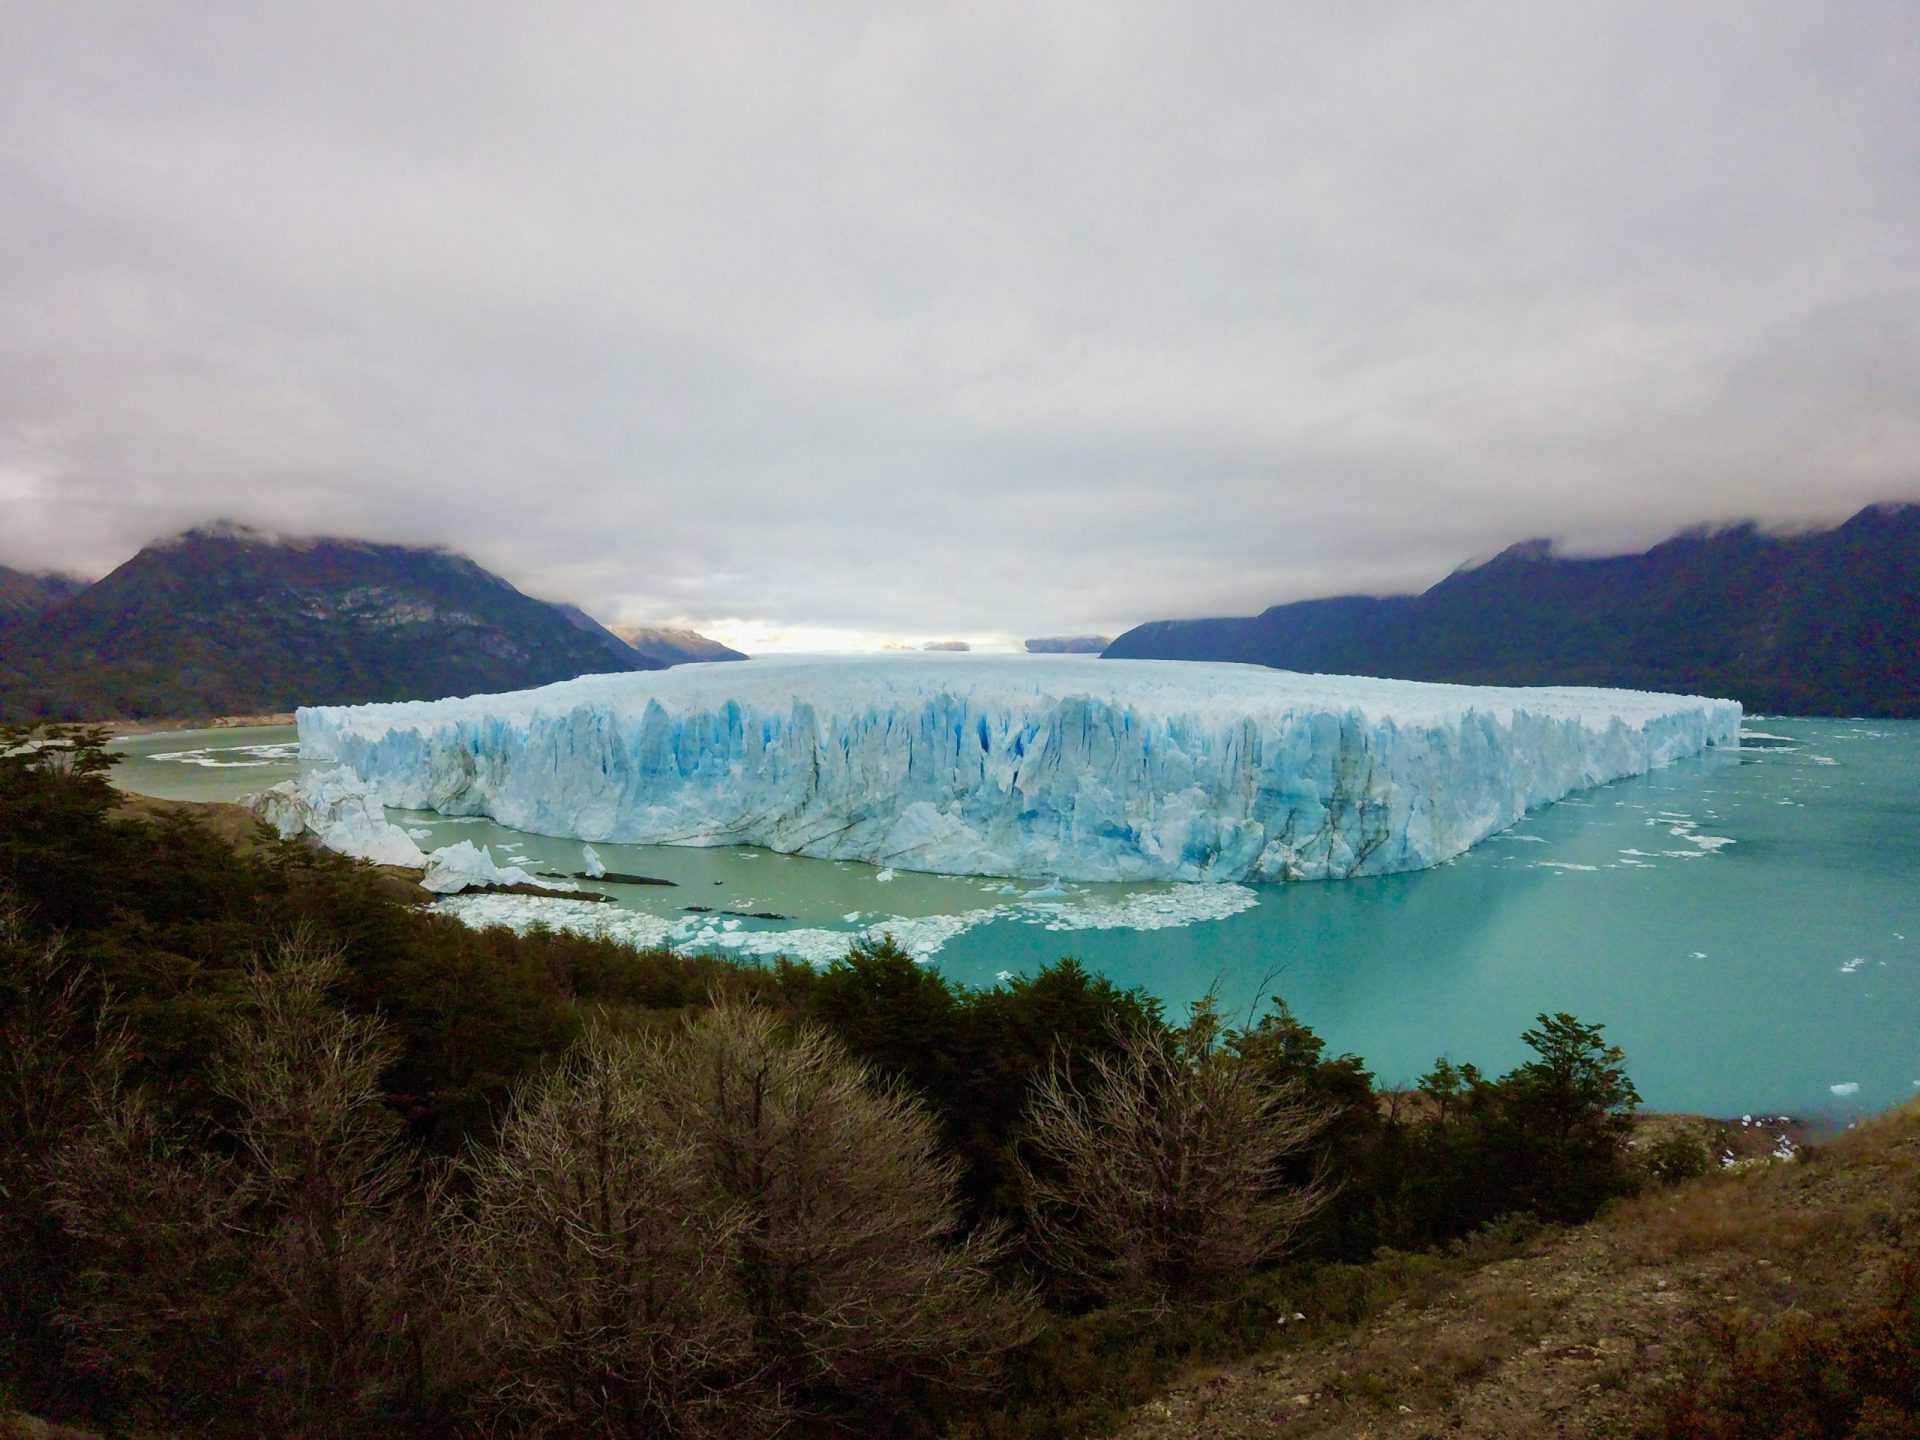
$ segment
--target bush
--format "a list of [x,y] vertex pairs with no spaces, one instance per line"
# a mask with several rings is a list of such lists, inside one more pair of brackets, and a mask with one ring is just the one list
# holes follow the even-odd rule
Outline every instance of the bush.
[[589,1036],[563,1065],[522,1093],[494,1151],[476,1155],[469,1169],[475,1199],[458,1241],[460,1291],[484,1318],[501,1417],[570,1432],[616,1435],[773,1433],[803,1414],[884,1416],[908,1394],[975,1383],[1026,1336],[1023,1298],[1001,1293],[988,1272],[1001,1247],[996,1234],[958,1235],[955,1164],[938,1153],[932,1123],[914,1100],[883,1084],[817,1029],[784,1033],[772,1015],[727,1005],[705,1011],[674,1035]]
[[1839,1320],[1818,1320],[1794,1311],[1770,1327],[1742,1315],[1712,1322],[1710,1350],[1688,1375],[1667,1393],[1659,1414],[1644,1433],[1659,1440],[1772,1440],[1783,1435],[1802,1440],[1909,1440],[1920,1433],[1920,1261],[1910,1256],[1897,1267],[1883,1301],[1864,1313]]
[[1032,1232],[1042,1254],[1056,1272],[1101,1297],[1146,1299],[1157,1307],[1208,1296],[1229,1280],[1277,1259],[1329,1196],[1317,1178],[1289,1185],[1282,1167],[1312,1144],[1331,1118],[1328,1110],[1301,1096],[1298,1082],[1271,1083],[1227,1043],[1210,996],[1180,1029],[1138,1024],[1115,1035],[1114,1053],[1095,1056],[1079,1071],[1063,1056],[1035,1090],[1027,1111],[1027,1152],[1020,1164]]
[[1712,1155],[1706,1144],[1698,1136],[1687,1133],[1674,1133],[1662,1137],[1648,1146],[1641,1159],[1641,1163],[1648,1176],[1657,1183],[1670,1185],[1705,1175],[1712,1167]]

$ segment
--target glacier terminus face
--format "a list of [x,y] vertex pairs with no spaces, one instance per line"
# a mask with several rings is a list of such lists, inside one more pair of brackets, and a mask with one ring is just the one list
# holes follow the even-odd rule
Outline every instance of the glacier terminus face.
[[486,817],[515,828],[587,841],[742,846],[932,872],[1101,881],[1273,881],[1351,877],[1430,867],[1567,793],[1635,774],[1737,739],[1741,708],[1728,700],[1588,688],[1499,689],[1292,673],[1245,665],[1036,656],[923,655],[760,660],[584,678],[523,692],[440,701],[304,708],[296,715],[303,756],[345,763],[388,805]]

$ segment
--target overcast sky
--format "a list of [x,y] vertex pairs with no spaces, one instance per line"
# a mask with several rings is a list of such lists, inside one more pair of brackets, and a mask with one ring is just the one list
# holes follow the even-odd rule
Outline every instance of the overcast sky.
[[1920,498],[1920,6],[1888,3],[1132,4],[643,4],[9,0],[0,6],[0,562],[104,572],[152,537],[218,515],[289,530],[452,544],[537,594],[578,600],[606,620],[683,620],[757,646],[1116,629],[1147,618],[1241,612],[1316,593],[1424,587],[1462,559],[1540,533],[1585,550],[1638,546],[1686,523],[1751,515],[1779,525],[1840,517],[1872,498]]

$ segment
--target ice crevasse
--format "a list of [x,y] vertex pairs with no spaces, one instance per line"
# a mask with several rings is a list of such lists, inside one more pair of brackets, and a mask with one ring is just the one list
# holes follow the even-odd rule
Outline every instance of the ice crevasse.
[[387,804],[486,817],[523,830],[590,841],[751,846],[926,871],[1105,881],[1273,881],[1346,877],[1430,867],[1558,797],[1735,742],[1742,710],[1733,701],[1607,689],[1470,687],[1286,672],[1239,664],[935,655],[768,660],[583,678],[524,692],[438,701],[304,708],[296,715],[303,756],[344,763]]

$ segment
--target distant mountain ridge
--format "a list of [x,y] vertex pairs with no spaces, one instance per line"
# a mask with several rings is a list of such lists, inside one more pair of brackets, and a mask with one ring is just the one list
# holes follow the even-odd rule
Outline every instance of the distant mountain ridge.
[[500,577],[453,551],[328,537],[286,538],[222,522],[151,544],[102,580],[0,635],[0,720],[180,717],[286,710],[298,705],[444,696],[531,687],[588,673],[661,669],[664,662],[632,650],[581,612],[528,597]]
[[86,589],[90,583],[77,577],[56,572],[27,572],[0,565],[0,630],[28,621],[66,602]]
[[746,660],[747,655],[688,628],[656,626],[616,626],[612,632],[620,641],[642,654],[670,665],[683,663]]
[[1025,652],[1032,654],[1100,654],[1113,643],[1110,637],[1100,635],[1087,634],[1067,636],[1053,636],[1029,638],[1024,641]]
[[1149,622],[1119,636],[1105,657],[1242,661],[1301,671],[1479,684],[1612,686],[1733,697],[1754,711],[1820,715],[1920,716],[1920,504],[1870,505],[1834,529],[1776,537],[1749,525],[1681,533],[1641,554],[1596,558],[1561,558],[1546,541],[1523,541],[1482,565],[1459,570],[1418,596],[1336,597],[1279,605],[1253,617]]

